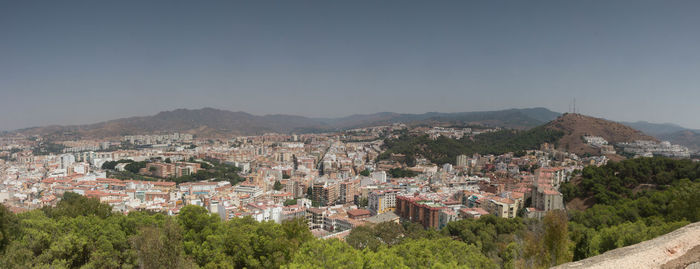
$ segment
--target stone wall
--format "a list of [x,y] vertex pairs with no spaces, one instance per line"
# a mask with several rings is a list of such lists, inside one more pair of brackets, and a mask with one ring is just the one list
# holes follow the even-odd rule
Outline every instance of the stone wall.
[[659,237],[633,245],[609,251],[597,256],[592,257],[579,261],[567,263],[554,268],[632,268],[636,269],[651,268],[694,268],[699,266],[700,258],[700,222],[696,222],[685,226],[675,231]]

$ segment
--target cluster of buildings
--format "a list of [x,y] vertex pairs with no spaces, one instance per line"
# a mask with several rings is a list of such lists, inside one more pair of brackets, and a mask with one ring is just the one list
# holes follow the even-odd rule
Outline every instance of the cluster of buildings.
[[119,145],[112,142],[106,141],[80,140],[82,141],[66,141],[62,143],[65,148],[61,151],[71,153],[94,151],[102,151],[107,150],[114,146]]
[[470,134],[472,130],[470,129],[472,128],[463,128],[459,129],[442,127],[434,127],[431,129],[426,131],[426,133],[431,139],[435,139],[441,136],[447,137],[450,138],[461,139],[466,134]]
[[602,137],[598,136],[583,136],[584,141],[589,145],[595,148],[601,149],[600,150],[600,154],[604,155],[615,154],[616,154],[616,150],[615,149],[612,145],[609,145],[607,140]]
[[624,152],[628,153],[633,154],[637,157],[651,157],[655,155],[670,157],[675,158],[690,158],[690,150],[686,147],[679,145],[674,145],[667,141],[660,142],[644,140],[637,140],[639,141],[624,143],[619,143],[618,146],[622,148]]
[[[397,158],[375,162],[382,151],[383,137],[407,126],[395,124],[354,130],[346,133],[303,134],[299,135],[270,134],[237,137],[227,140],[200,140],[184,133],[160,136],[127,136],[120,139],[133,144],[167,143],[167,147],[141,147],[137,149],[104,150],[97,152],[91,150],[35,156],[31,150],[36,144],[36,139],[24,137],[3,137],[0,142],[0,201],[14,211],[27,210],[56,204],[64,192],[73,192],[98,199],[113,206],[114,210],[125,213],[136,210],[148,210],[176,214],[185,205],[203,206],[224,220],[247,216],[257,220],[281,222],[292,219],[304,218],[315,236],[326,238],[344,236],[357,226],[390,221],[413,221],[427,228],[440,229],[450,222],[463,219],[476,219],[488,214],[505,218],[526,217],[541,218],[547,211],[564,209],[562,195],[558,190],[561,183],[569,180],[573,171],[581,169],[585,165],[603,165],[606,161],[605,157],[580,158],[573,154],[557,151],[550,144],[517,157],[510,153],[501,155],[460,155],[451,163],[438,166],[423,158],[418,158],[414,167],[408,167]],[[166,179],[196,174],[204,170],[202,163],[232,167],[243,180],[234,182],[226,178],[211,178],[201,181],[176,184]],[[124,160],[146,163],[139,173],[158,179],[151,181],[111,178],[109,173],[124,169],[128,162],[121,162],[113,169],[102,169],[103,163]],[[421,132],[452,137],[474,131],[466,129],[432,128]],[[395,168],[411,170],[417,175],[406,178],[392,178],[387,171]],[[605,146],[603,141],[592,137],[589,142]],[[78,146],[81,141],[69,141]],[[108,141],[112,145],[121,141]]]
[[[159,178],[165,178],[180,177],[194,174],[201,170],[201,164],[192,162],[176,162],[172,163],[164,162],[148,162],[145,167],[140,169],[139,174],[147,175]],[[120,164],[121,167],[117,169],[123,169],[128,163]]]
[[[633,155],[636,157],[645,157],[662,156],[674,158],[689,158],[691,154],[690,150],[684,146],[671,144],[670,142],[666,141],[660,142],[645,140],[639,140],[632,142],[624,142],[618,143],[615,145],[623,150],[621,151]],[[583,140],[592,147],[600,149],[600,153],[603,155],[612,154],[616,154],[615,147],[602,137],[598,136],[582,136]]]
[[193,141],[193,135],[185,133],[171,133],[173,134],[157,135],[136,135],[122,136],[121,141],[129,143],[135,145],[144,145],[167,144],[182,142],[185,143]]
[[436,126],[429,129],[424,132],[432,139],[436,139],[441,136],[449,138],[460,139],[465,136],[473,135],[477,135],[482,133],[493,132],[500,130],[500,128],[481,128],[474,130],[471,128],[460,128],[442,127]]

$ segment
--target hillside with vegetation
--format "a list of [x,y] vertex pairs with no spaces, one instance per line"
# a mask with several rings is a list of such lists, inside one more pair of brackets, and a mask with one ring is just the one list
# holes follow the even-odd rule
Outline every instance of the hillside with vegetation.
[[687,160],[676,160],[659,157],[626,160],[618,163],[612,162],[600,167],[590,166],[583,169],[580,180],[576,183],[565,183],[560,187],[566,201],[573,199],[590,199],[594,205],[584,211],[570,210],[572,241],[575,245],[573,258],[577,260],[596,255],[609,250],[638,243],[655,237],[692,222],[700,221],[700,163]]
[[610,162],[602,167],[588,166],[582,170],[580,179],[573,182],[563,183],[561,188],[565,201],[569,201],[574,198],[593,199],[594,203],[611,205],[622,199],[630,199],[654,190],[665,190],[679,183],[681,179],[688,179],[694,181],[700,178],[700,163],[687,159],[681,160],[659,157],[652,158],[639,158],[627,160],[620,162]]
[[[458,139],[441,136],[436,139],[431,139],[426,135],[412,135],[405,132],[398,137],[385,139],[384,144],[385,151],[379,156],[379,160],[388,159],[394,154],[400,154],[406,157],[402,160],[409,166],[413,166],[416,158],[423,157],[436,164],[455,163],[457,155],[488,154],[497,155],[510,152],[517,153],[527,150],[538,149],[542,143],[549,143],[561,150],[575,153],[579,155],[599,155],[599,150],[586,144],[582,137],[587,135],[600,136],[613,144],[638,140],[658,140],[639,131],[618,123],[602,119],[576,114],[569,113],[563,115],[552,121],[528,130],[508,129],[476,135],[472,137],[468,136]],[[612,159],[624,159],[620,155]]]
[[425,135],[412,135],[404,133],[397,138],[389,138],[384,141],[384,146],[386,149],[379,157],[379,159],[388,159],[393,154],[401,154],[406,156],[407,164],[411,167],[411,160],[420,157],[426,158],[435,164],[454,163],[457,156],[462,154],[471,155],[475,153],[482,154],[491,154],[498,155],[510,152],[521,152],[525,150],[538,149],[542,143],[555,143],[562,137],[563,133],[559,131],[547,129],[541,126],[524,131],[522,130],[502,130],[494,132],[484,133],[470,137],[466,136],[460,139],[449,138],[441,136],[434,140]]
[[564,151],[575,153],[579,155],[591,154],[595,155],[599,155],[599,150],[586,144],[582,136],[598,136],[603,138],[613,145],[622,142],[632,142],[638,140],[643,140],[658,141],[657,139],[625,125],[615,122],[603,119],[572,113],[566,113],[545,125],[546,129],[563,132],[563,135],[558,142],[557,148]]

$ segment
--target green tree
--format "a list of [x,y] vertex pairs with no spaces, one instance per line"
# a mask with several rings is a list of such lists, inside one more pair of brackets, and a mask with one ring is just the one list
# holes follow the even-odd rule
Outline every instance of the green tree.
[[544,244],[545,250],[549,257],[551,266],[560,264],[571,261],[573,254],[570,250],[570,243],[568,233],[568,218],[565,212],[560,210],[554,210],[556,211],[551,211],[546,214],[543,220],[544,226]]
[[369,169],[365,169],[359,173],[361,174],[359,175],[367,177],[370,176],[370,172]]
[[167,218],[161,227],[155,226],[145,226],[141,228],[139,234],[132,239],[132,243],[138,254],[139,266],[144,269],[153,268],[191,268],[195,265],[186,260],[182,246],[182,235],[179,227],[171,218]]
[[306,198],[308,199],[312,199],[313,195],[313,190],[312,186],[308,186],[310,187],[307,187],[306,191],[305,195],[306,193]]
[[273,188],[274,190],[279,191],[283,189],[284,187],[281,183],[280,181],[275,181]]
[[111,206],[102,203],[98,200],[93,198],[88,198],[72,192],[65,192],[56,207],[45,207],[41,209],[50,217],[55,218],[62,217],[92,216],[96,216],[102,218],[106,218],[112,215],[112,210]]
[[353,247],[359,250],[368,249],[372,251],[376,251],[383,247],[390,247],[401,244],[405,239],[433,239],[442,237],[432,229],[426,230],[420,225],[413,223],[405,223],[404,225],[393,222],[383,222],[375,225],[365,225],[354,228],[346,238],[346,242]]
[[516,241],[526,233],[526,227],[521,218],[507,219],[498,217],[491,215],[487,215],[475,220],[462,220],[448,223],[440,232],[444,235],[458,238],[465,243],[475,245],[483,253],[488,257],[492,257],[495,262],[499,264],[503,263],[505,251],[508,244]]
[[408,269],[410,268],[404,262],[402,257],[395,254],[382,248],[380,251],[373,251],[366,249],[363,253],[364,258],[365,262],[364,268],[375,269],[387,268]]
[[[189,241],[199,245],[204,242],[207,236],[215,233],[219,227],[220,223],[220,220],[218,216],[212,215],[204,208],[199,206],[189,205],[181,209],[177,219],[183,230],[185,242]],[[188,244],[185,245],[187,251]]]
[[700,221],[700,183],[693,183],[687,179],[682,179],[670,190],[674,198],[668,205],[668,209],[670,213],[670,218],[674,220],[687,220],[691,222]]
[[418,175],[418,173],[410,170],[398,168],[393,168],[389,170],[389,173],[392,178],[399,178],[410,177],[414,177]]
[[416,159],[415,156],[411,155],[407,155],[405,159],[405,162],[406,166],[411,167],[415,167],[416,163]]
[[375,234],[374,228],[364,225],[354,228],[346,238],[346,242],[351,246],[357,249],[362,250],[366,248],[375,251],[379,249],[383,244]]
[[135,174],[138,174],[141,168],[145,168],[146,166],[146,162],[144,161],[142,162],[134,162],[127,164],[124,168],[125,170]]
[[19,232],[16,237],[21,240],[13,240],[6,248],[6,252],[0,257],[2,268],[30,268],[41,264],[37,257],[45,253],[55,240],[54,236],[60,232],[57,222],[50,219],[41,210],[35,210],[24,213],[18,215],[19,227]]
[[362,253],[343,242],[336,239],[330,239],[328,240],[312,240],[303,245],[287,268],[325,268],[329,269],[334,268],[363,268],[364,264],[364,258]]
[[18,224],[18,220],[15,214],[9,210],[2,204],[0,204],[0,254],[3,253],[6,247],[12,239],[13,235],[16,235],[19,229]]
[[428,239],[410,240],[406,242],[390,248],[385,248],[381,251],[386,252],[399,256],[404,264],[410,268],[497,268],[497,265],[479,251],[475,246],[466,244],[458,241],[443,237],[439,239]]
[[360,197],[357,201],[357,205],[362,208],[366,208],[368,205],[368,198],[366,197]]
[[115,161],[107,161],[102,164],[101,168],[104,169],[114,170],[116,166],[118,163]]

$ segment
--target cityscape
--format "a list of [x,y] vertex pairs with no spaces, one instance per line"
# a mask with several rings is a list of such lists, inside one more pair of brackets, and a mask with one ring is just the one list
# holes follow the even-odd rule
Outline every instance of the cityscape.
[[[376,226],[413,224],[421,229],[438,231],[449,230],[452,224],[483,219],[521,219],[542,220],[552,212],[562,212],[587,208],[586,204],[577,204],[572,182],[578,180],[591,167],[607,167],[622,157],[617,151],[635,160],[666,158],[690,159],[691,152],[687,147],[648,140],[612,143],[600,136],[583,136],[579,139],[597,153],[578,155],[539,138],[529,147],[510,146],[500,154],[462,152],[446,162],[426,154],[410,155],[397,150],[399,141],[408,137],[420,137],[431,143],[459,142],[499,137],[514,130],[488,126],[450,127],[396,123],[337,132],[294,134],[269,133],[249,136],[235,136],[228,139],[201,138],[186,132],[154,135],[129,135],[107,139],[48,141],[37,135],[8,134],[2,137],[0,202],[14,214],[59,206],[67,194],[74,193],[110,206],[112,214],[130,215],[141,211],[176,216],[190,206],[200,207],[222,222],[248,218],[261,223],[269,222],[279,224],[300,220],[313,237],[320,239],[358,240],[352,232]],[[555,121],[586,116],[571,113],[559,116]],[[697,152],[692,152],[692,168],[698,173]],[[515,131],[515,140],[531,131]]]
[[0,2],[0,99],[0,268],[649,268],[700,268],[700,134],[699,47],[700,4],[694,3],[642,1],[589,2],[547,1],[526,2],[404,2],[338,1],[244,2],[240,1]]

